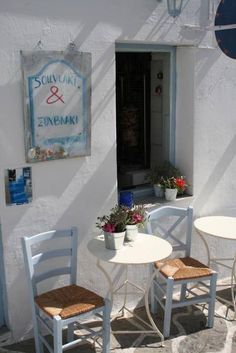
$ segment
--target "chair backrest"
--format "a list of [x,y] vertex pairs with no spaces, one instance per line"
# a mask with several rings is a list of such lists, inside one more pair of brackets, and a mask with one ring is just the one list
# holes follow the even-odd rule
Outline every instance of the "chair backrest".
[[164,206],[153,210],[148,213],[148,219],[146,227],[148,233],[151,234],[157,235],[167,240],[171,243],[173,248],[174,256],[176,256],[176,252],[184,253],[184,256],[189,256],[191,247],[192,228],[193,220],[193,209],[191,206],[187,208],[182,208],[171,206]]
[[[57,230],[53,230],[28,237],[23,237],[22,240],[23,251],[27,277],[32,297],[38,296],[38,284],[50,278],[68,274],[70,284],[76,284],[77,268],[77,254],[78,236],[76,227],[69,228],[71,229]],[[53,259],[53,267],[52,270],[50,264],[48,261]]]

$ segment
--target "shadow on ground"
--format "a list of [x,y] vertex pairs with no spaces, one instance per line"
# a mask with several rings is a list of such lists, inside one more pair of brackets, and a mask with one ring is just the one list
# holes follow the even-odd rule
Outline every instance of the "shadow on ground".
[[[111,337],[111,352],[118,353],[155,353],[159,352],[164,353],[198,353],[219,352],[231,353],[236,352],[236,321],[233,321],[233,309],[231,305],[227,310],[224,299],[231,300],[231,293],[229,289],[217,291],[217,296],[221,297],[216,302],[215,322],[214,327],[210,329],[206,328],[207,318],[207,309],[201,306],[192,306],[185,308],[179,308],[174,311],[172,317],[171,333],[169,338],[165,340],[165,347],[161,347],[159,337],[151,335],[137,334],[116,334],[115,331],[120,330],[126,330],[132,331],[140,329],[140,322],[131,317],[127,318],[120,318],[113,321],[111,327],[113,333]],[[34,343],[33,339],[2,347],[0,347],[0,353],[35,353]],[[88,344],[66,351],[72,353],[90,353],[101,352],[101,347],[95,346]],[[163,314],[162,310],[158,310],[158,314],[154,316],[154,320],[158,328],[162,331],[163,319]],[[142,319],[146,320],[146,315],[144,307],[135,309],[135,313],[139,315]],[[49,353],[46,349],[44,353]]]

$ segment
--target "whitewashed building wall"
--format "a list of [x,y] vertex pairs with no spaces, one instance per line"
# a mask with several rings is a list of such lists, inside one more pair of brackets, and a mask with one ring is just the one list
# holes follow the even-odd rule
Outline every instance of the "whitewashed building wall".
[[[106,283],[101,273],[95,269],[95,261],[86,249],[86,244],[97,232],[95,227],[96,217],[105,213],[117,202],[115,90],[115,41],[132,43],[163,44],[177,46],[176,163],[191,182],[194,198],[195,215],[224,214],[236,215],[235,153],[236,147],[236,120],[235,116],[236,106],[236,61],[227,57],[217,48],[213,32],[209,32],[193,27],[209,25],[211,19],[207,0],[185,0],[182,14],[175,19],[168,15],[166,0],[100,0],[72,1],[58,0],[44,1],[14,0],[8,1],[0,0],[0,177],[0,215],[2,227],[3,256],[5,272],[8,325],[12,332],[14,341],[29,336],[32,327],[21,245],[21,237],[54,228],[59,228],[74,225],[78,227],[80,236],[79,247],[79,272],[78,279],[80,283],[102,294],[106,294]],[[42,50],[65,50],[72,40],[78,49],[92,54],[92,120],[91,127],[92,141],[91,156],[32,164],[33,192],[33,202],[27,205],[6,207],[5,202],[4,177],[5,169],[26,166],[24,152],[23,91],[20,58],[20,50],[40,50],[37,45],[40,40]],[[148,273],[143,269],[141,275],[135,267],[132,274],[144,282]],[[230,245],[222,250],[217,243],[213,243],[215,252],[229,253],[232,249]],[[197,251],[201,245],[197,237],[193,243],[193,252]]]

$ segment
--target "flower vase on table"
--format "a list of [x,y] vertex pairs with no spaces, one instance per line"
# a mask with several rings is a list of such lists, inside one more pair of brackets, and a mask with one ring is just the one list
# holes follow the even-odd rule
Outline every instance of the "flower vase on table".
[[112,250],[118,250],[122,248],[123,247],[126,231],[120,232],[112,232],[114,233],[104,231],[104,235],[105,245],[106,248]]
[[131,242],[136,240],[139,231],[139,227],[143,225],[145,221],[146,216],[144,207],[140,205],[136,205],[131,208],[127,208],[127,219],[126,230],[125,241]]
[[136,238],[139,231],[138,227],[135,223],[134,225],[127,225],[126,228],[125,241],[131,242],[129,241],[135,241]]
[[99,217],[97,217],[98,222],[96,224],[97,227],[102,230],[104,234],[104,238],[105,246],[107,249],[114,250],[118,250],[122,248],[124,242],[125,236],[126,225],[127,215],[126,207],[117,205],[111,209],[110,214]]

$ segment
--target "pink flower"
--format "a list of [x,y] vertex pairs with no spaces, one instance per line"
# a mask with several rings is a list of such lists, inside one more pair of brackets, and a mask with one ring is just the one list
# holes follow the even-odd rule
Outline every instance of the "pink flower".
[[106,224],[101,228],[106,232],[108,232],[113,233],[115,230],[115,225],[108,223]]
[[134,214],[132,217],[132,221],[136,223],[140,223],[144,220],[143,219],[142,215],[138,214]]

